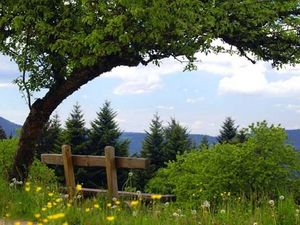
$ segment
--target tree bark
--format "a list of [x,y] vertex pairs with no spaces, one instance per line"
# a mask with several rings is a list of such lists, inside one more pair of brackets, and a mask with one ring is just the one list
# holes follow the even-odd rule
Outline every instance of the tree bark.
[[128,66],[138,66],[139,60],[135,57],[126,57],[122,58],[115,56],[110,56],[103,59],[95,66],[82,68],[73,71],[73,72],[67,79],[55,84],[54,86],[50,88],[46,95],[41,99],[37,99],[33,104],[29,114],[22,128],[21,134],[17,151],[14,158],[14,162],[8,178],[10,179],[15,178],[18,180],[26,180],[29,170],[34,158],[36,144],[44,126],[52,113],[62,101],[89,81],[104,73],[109,71],[115,67],[123,65]]

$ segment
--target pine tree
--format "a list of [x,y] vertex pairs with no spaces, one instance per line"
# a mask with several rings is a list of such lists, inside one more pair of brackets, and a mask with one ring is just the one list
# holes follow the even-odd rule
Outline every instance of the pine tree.
[[142,146],[141,157],[147,158],[150,159],[150,165],[148,169],[139,171],[136,173],[135,186],[140,190],[144,190],[144,188],[147,182],[153,177],[155,172],[160,168],[164,166],[164,151],[163,153],[164,147],[163,148],[164,140],[164,133],[162,123],[158,114],[155,114],[153,119],[151,120],[150,127],[150,132],[146,131],[146,136],[143,142]]
[[65,124],[65,128],[63,132],[62,137],[63,144],[68,144],[70,145],[72,150],[72,154],[88,154],[87,149],[87,136],[88,132],[86,128],[85,127],[85,123],[82,112],[78,103],[76,103],[73,107],[73,109],[70,115]]
[[231,143],[235,142],[235,139],[237,135],[237,132],[238,126],[235,126],[235,121],[229,117],[227,117],[224,122],[221,128],[223,128],[220,130],[220,134],[217,138],[218,142],[221,143]]
[[7,137],[5,132],[3,128],[0,126],[0,140],[6,139]]
[[237,139],[238,143],[243,143],[247,140],[249,135],[247,129],[241,129],[237,134]]
[[61,136],[62,130],[61,125],[58,114],[55,114],[46,124],[43,130],[42,134],[37,144],[37,146],[36,155],[39,159],[41,154],[46,153],[61,153]]
[[192,143],[188,132],[186,127],[182,127],[176,120],[172,118],[168,125],[164,130],[165,143],[164,148],[164,162],[168,162],[170,160],[176,160],[176,155],[181,154],[182,154],[186,151],[190,150],[191,146]]
[[205,135],[204,135],[201,140],[200,145],[199,143],[199,148],[200,150],[207,149],[209,148],[209,144],[208,137]]
[[[89,152],[89,154],[98,155],[104,155],[104,148],[107,146],[114,146],[115,150],[117,156],[128,156],[129,141],[120,139],[122,133],[115,120],[117,113],[111,108],[109,100],[105,102],[97,114],[97,118],[91,123],[91,129],[89,135],[89,149],[93,150],[93,152]],[[106,174],[104,169],[89,169],[89,186],[105,186]],[[121,188],[126,176],[124,171],[120,171],[118,174],[118,183]]]

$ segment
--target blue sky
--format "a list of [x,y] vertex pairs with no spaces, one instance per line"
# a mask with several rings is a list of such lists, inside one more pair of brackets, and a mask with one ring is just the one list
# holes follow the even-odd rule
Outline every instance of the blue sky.
[[[147,129],[154,113],[158,112],[165,124],[173,117],[177,119],[183,125],[187,127],[191,133],[197,133],[213,135],[217,135],[225,117],[231,116],[241,127],[245,127],[254,122],[266,120],[270,123],[280,124],[287,129],[295,129],[300,128],[300,65],[293,67],[288,66],[280,70],[272,69],[269,63],[258,62],[254,65],[245,59],[238,56],[226,54],[216,55],[212,54],[207,56],[198,54],[198,70],[191,72],[183,72],[184,65],[173,59],[167,59],[163,60],[160,67],[153,65],[132,68],[124,67],[119,67],[108,73],[103,75],[84,86],[61,104],[56,111],[63,122],[68,116],[73,106],[77,101],[81,106],[88,126],[105,100],[110,100],[114,109],[118,112],[117,120],[122,130],[141,132]],[[11,81],[20,75],[16,65],[7,57],[0,55],[0,116],[20,124],[24,122],[28,112],[25,102],[17,88]],[[35,97],[42,96],[43,92],[35,95]]]

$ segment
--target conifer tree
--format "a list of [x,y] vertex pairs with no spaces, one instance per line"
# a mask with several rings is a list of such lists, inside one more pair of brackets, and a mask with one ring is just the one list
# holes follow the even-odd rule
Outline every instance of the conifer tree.
[[73,107],[73,109],[70,115],[65,124],[65,128],[63,132],[62,137],[63,144],[68,144],[71,146],[72,150],[72,154],[88,154],[87,149],[87,136],[88,132],[86,128],[85,127],[85,122],[83,116],[83,114],[78,103],[76,103]]
[[7,137],[3,128],[0,126],[0,140],[4,139],[8,138]]
[[232,118],[228,117],[227,117],[224,122],[221,128],[223,128],[220,130],[220,134],[217,138],[217,141],[220,143],[234,143],[237,135],[237,132],[238,126],[235,125],[235,121]]
[[[129,141],[120,139],[122,133],[115,120],[117,113],[111,108],[109,100],[105,102],[97,114],[97,118],[91,123],[91,127],[89,135],[89,149],[94,151],[89,153],[95,155],[104,155],[104,148],[107,146],[113,146],[115,149],[115,154],[118,156],[128,156]],[[89,181],[88,185],[93,187],[98,186],[105,187],[106,174],[105,169],[96,168],[98,169],[88,169],[89,174]],[[126,173],[123,169],[123,171],[118,171],[118,183],[121,188],[126,178]]]
[[191,146],[192,143],[188,132],[186,127],[182,127],[174,118],[172,118],[168,125],[164,130],[165,143],[164,148],[164,162],[168,162],[170,160],[176,160],[176,155],[181,154],[182,154],[186,151],[190,150]]
[[41,135],[37,144],[37,146],[36,155],[39,159],[41,154],[46,153],[60,153],[61,151],[61,136],[62,130],[61,125],[58,114],[57,113],[53,115],[53,116],[46,124]]
[[147,158],[150,159],[150,165],[148,169],[136,172],[135,186],[140,190],[144,190],[144,188],[146,184],[153,176],[156,171],[160,168],[164,166],[164,151],[163,153],[164,147],[163,148],[164,140],[164,133],[162,123],[158,114],[154,114],[154,118],[152,119],[150,124],[149,131],[146,131],[146,136],[143,142],[142,146],[141,157]]
[[209,148],[209,144],[208,137],[205,135],[204,135],[201,140],[200,145],[199,143],[199,148],[200,150],[207,149]]

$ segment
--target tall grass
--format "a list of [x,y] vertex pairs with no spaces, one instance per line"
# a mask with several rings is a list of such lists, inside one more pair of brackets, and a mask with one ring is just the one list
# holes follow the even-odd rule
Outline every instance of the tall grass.
[[8,220],[17,221],[20,219],[39,223],[40,224],[60,224],[85,225],[89,224],[93,225],[102,224],[143,225],[163,225],[170,224],[197,225],[201,224],[206,225],[253,225],[257,224],[268,225],[295,225],[300,224],[299,219],[299,206],[295,204],[293,195],[285,194],[275,199],[271,199],[263,197],[254,201],[241,197],[230,196],[228,193],[222,202],[217,205],[212,205],[206,201],[199,201],[196,207],[191,207],[180,202],[164,203],[157,200],[145,201],[141,199],[108,199],[102,196],[98,196],[91,198],[83,199],[80,189],[74,199],[69,199],[58,191],[56,187],[38,186],[41,184],[29,183],[21,187],[7,183],[2,179],[0,183],[0,189],[1,193],[6,193],[0,195],[0,216]]

